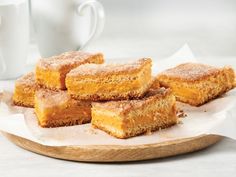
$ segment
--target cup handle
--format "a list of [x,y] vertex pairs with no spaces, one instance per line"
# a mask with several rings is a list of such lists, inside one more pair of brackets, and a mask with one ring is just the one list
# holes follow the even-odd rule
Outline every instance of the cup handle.
[[[6,70],[6,65],[2,56],[2,53],[0,48],[0,67],[1,65],[0,69],[1,67],[0,74],[4,74]],[[1,31],[2,22],[2,18],[0,15],[0,29]]]
[[88,39],[80,48],[80,50],[83,49],[92,41],[98,36],[102,33],[104,27],[105,21],[105,16],[104,9],[101,3],[95,0],[90,0],[82,3],[77,6],[77,12],[79,16],[83,16],[83,10],[87,7],[91,7],[93,15],[94,21],[94,22],[93,26],[92,31]]

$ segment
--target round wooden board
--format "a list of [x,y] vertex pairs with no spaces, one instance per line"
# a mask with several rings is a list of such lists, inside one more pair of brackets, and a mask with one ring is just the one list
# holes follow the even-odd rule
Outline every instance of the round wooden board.
[[99,145],[77,146],[62,146],[58,147],[42,145],[38,143],[25,139],[21,137],[4,132],[2,132],[4,136],[8,138],[12,142],[18,146],[30,151],[43,155],[50,157],[61,159],[74,161],[95,162],[120,162],[135,161],[152,159],[168,157],[200,150],[210,146],[216,143],[222,139],[222,136],[212,135],[205,135],[199,136],[192,138],[188,138],[161,143],[130,146],[110,145]]

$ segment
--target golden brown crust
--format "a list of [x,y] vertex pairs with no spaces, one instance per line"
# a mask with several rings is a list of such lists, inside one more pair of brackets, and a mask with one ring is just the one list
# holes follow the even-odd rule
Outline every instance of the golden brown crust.
[[230,67],[218,68],[206,65],[193,63],[187,63],[168,70],[161,73],[157,76],[161,86],[168,87],[172,89],[175,95],[177,100],[195,106],[199,106],[221,95],[234,88],[234,84],[235,76],[234,70]]
[[159,77],[171,78],[177,80],[182,81],[193,82],[197,81],[202,80],[210,76],[214,76],[218,74],[221,70],[221,69],[211,66],[203,64],[195,63],[183,63],[185,64],[181,64],[173,68],[168,69],[160,74],[159,73]]
[[154,90],[152,89],[147,92],[145,96],[145,97],[139,99],[129,100],[112,101],[104,102],[94,102],[93,101],[92,106],[97,108],[100,109],[104,109],[124,115],[130,112],[131,110],[139,108],[144,106],[148,104],[148,102],[152,99],[158,100],[159,99],[163,99],[166,95],[171,94],[171,90],[169,89],[165,89],[163,86],[162,88]]
[[60,127],[69,126],[79,125],[89,123],[91,122],[91,118],[87,118],[83,119],[73,119],[75,120],[71,119],[57,120],[51,120],[47,121],[46,120],[44,124],[40,124],[40,122],[38,122],[41,127],[46,128]]
[[100,76],[103,77],[108,76],[114,74],[116,75],[123,74],[139,72],[146,64],[150,64],[151,65],[152,60],[149,58],[142,58],[135,62],[133,62],[122,64],[103,64],[99,65],[93,64],[88,64],[82,65],[70,71],[67,76],[70,77],[96,77]]
[[70,99],[69,95],[67,95],[66,91],[56,91],[40,89],[41,90],[36,91],[35,96],[42,104],[43,108],[47,108],[48,107],[50,108],[55,107],[60,104],[63,104],[69,101]]
[[47,70],[54,70],[58,71],[66,67],[68,67],[72,65],[79,65],[85,63],[89,63],[89,59],[95,56],[97,56],[98,59],[101,60],[100,63],[103,63],[103,54],[101,53],[92,54],[90,53],[79,51],[70,51],[61,54],[57,56],[52,56],[54,57],[40,59],[37,65],[37,67]]
[[33,87],[37,87],[35,78],[35,74],[34,72],[30,72],[16,80],[15,84],[16,86],[21,85],[23,85]]
[[20,101],[16,100],[12,100],[14,105],[17,106],[29,108],[33,108],[34,106],[34,104],[24,102],[19,100]]
[[125,133],[121,135],[110,131],[103,127],[104,126],[96,125],[92,125],[93,127],[101,130],[114,137],[121,139],[126,139],[137,136],[152,132],[153,132],[163,129],[168,128],[172,126],[176,125],[176,121],[172,121],[174,122],[171,122],[165,125],[160,126],[159,124],[154,125],[151,127],[143,127],[136,131],[133,131],[129,133],[127,132],[123,132]]
[[134,99],[141,98],[143,97],[150,86],[151,85],[146,85],[148,86],[141,88],[140,90],[125,92],[127,93],[118,93],[114,95],[113,94],[109,94],[103,93],[105,94],[100,94],[86,95],[84,96],[77,94],[70,93],[70,96],[75,99],[80,100],[84,100],[84,101],[88,100],[95,101],[101,101],[118,100],[129,100]]

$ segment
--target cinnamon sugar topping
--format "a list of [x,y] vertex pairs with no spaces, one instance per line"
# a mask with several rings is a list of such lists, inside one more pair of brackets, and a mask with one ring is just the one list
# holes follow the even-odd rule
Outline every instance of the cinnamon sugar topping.
[[34,72],[31,72],[27,74],[20,78],[16,80],[16,84],[24,85],[31,86],[36,85],[35,79],[35,75]]
[[130,100],[112,101],[106,102],[102,103],[102,102],[97,103],[93,103],[93,106],[100,108],[104,108],[107,109],[121,113],[131,109],[140,107],[146,104],[151,101],[151,100],[156,99],[162,98],[171,93],[170,89],[161,88],[155,91],[153,90],[148,92],[145,96],[146,97],[141,98],[137,100]]
[[36,97],[44,103],[46,107],[50,107],[62,104],[68,101],[71,98],[67,95],[66,91],[55,91],[43,89],[39,89],[41,90],[36,91]]
[[103,55],[99,53],[98,54],[94,54],[78,51],[69,51],[71,52],[66,52],[60,55],[51,57],[50,58],[46,58],[40,59],[37,66],[42,68],[47,69],[57,70],[63,67],[70,65],[81,64],[87,61],[91,57],[95,55]]
[[38,100],[40,100],[43,104],[44,107],[52,107],[60,105],[62,105],[70,103],[77,106],[82,105],[87,106],[91,105],[91,102],[89,101],[85,101],[75,100],[68,95],[67,92],[68,91],[64,91],[60,90],[56,91],[45,89],[39,89],[35,94]]
[[143,58],[135,62],[123,64],[102,64],[98,65],[94,64],[88,64],[82,65],[72,70],[71,71],[68,75],[68,76],[87,75],[92,75],[105,74],[118,73],[128,71],[133,71],[141,69],[146,63],[151,63],[151,59],[147,58]]
[[181,64],[173,68],[167,70],[161,73],[160,76],[166,76],[168,77],[182,79],[182,80],[195,81],[207,76],[209,76],[213,74],[216,74],[220,72],[220,69],[217,68],[212,66],[202,64],[194,63],[183,63],[185,64]]

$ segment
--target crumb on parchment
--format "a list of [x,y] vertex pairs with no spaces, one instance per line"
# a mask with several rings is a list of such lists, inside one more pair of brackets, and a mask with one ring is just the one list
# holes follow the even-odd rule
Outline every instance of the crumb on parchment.
[[180,108],[177,112],[177,116],[178,118],[182,118],[187,117],[187,114],[181,109]]

